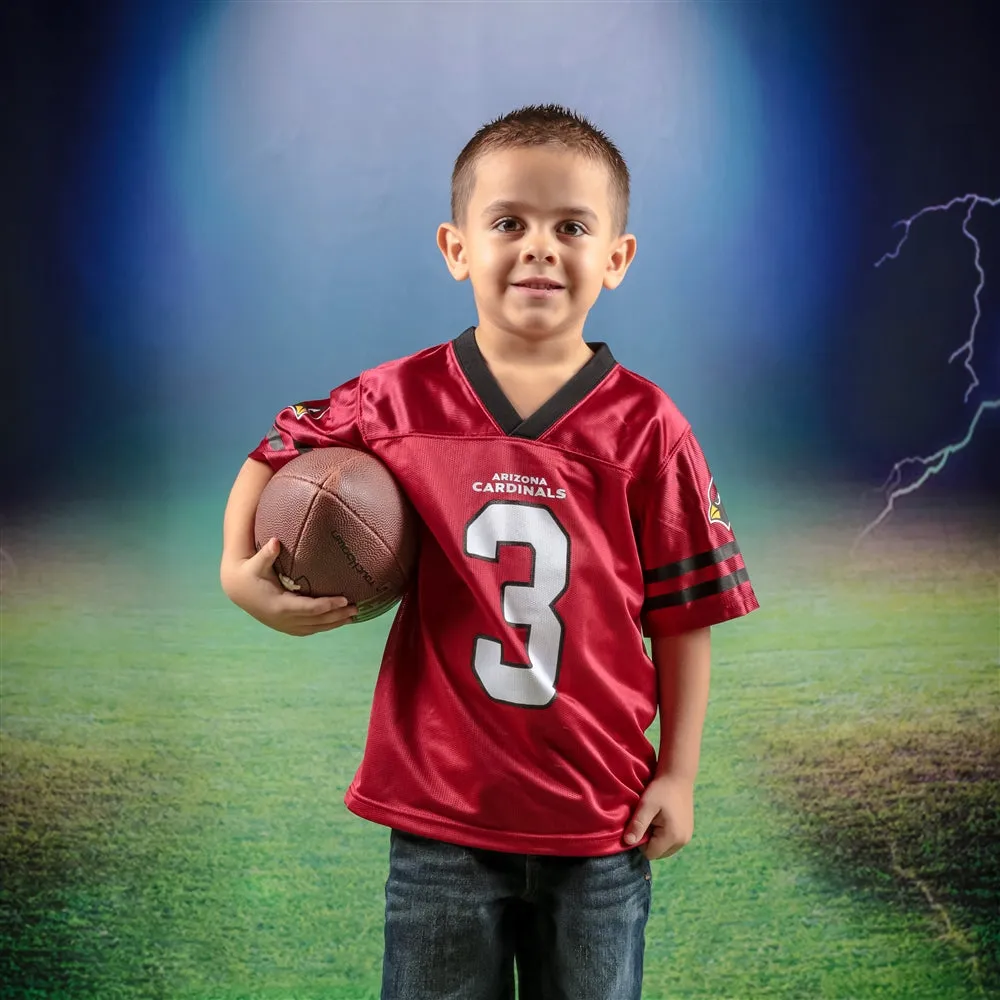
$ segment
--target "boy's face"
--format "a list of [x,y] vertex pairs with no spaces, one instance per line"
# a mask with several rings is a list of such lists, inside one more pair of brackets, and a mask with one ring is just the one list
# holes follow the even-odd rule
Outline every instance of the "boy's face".
[[[580,155],[545,147],[528,147],[487,154],[477,162],[475,188],[461,230],[448,222],[438,229],[438,244],[455,280],[471,280],[481,327],[490,335],[507,333],[538,340],[582,337],[583,324],[602,288],[614,289],[621,281],[635,253],[635,237],[613,233],[608,172],[605,166]],[[517,285],[529,278],[546,278],[562,287],[539,296]]]

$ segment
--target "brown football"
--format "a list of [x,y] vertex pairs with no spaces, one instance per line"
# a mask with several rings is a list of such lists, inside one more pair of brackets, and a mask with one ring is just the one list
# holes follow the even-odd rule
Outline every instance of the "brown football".
[[274,536],[282,544],[274,566],[284,588],[308,596],[344,596],[359,609],[355,621],[365,621],[387,612],[399,601],[414,572],[418,548],[419,530],[417,517],[404,493],[383,463],[368,453],[350,448],[335,447],[310,450],[287,463],[268,481],[259,500],[255,521],[255,538],[258,549]]

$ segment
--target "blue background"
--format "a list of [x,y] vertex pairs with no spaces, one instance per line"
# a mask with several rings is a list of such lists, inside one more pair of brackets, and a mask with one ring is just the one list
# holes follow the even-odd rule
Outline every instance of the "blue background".
[[[990,97],[998,85],[985,6],[929,10],[885,3],[876,10],[774,1],[748,4],[454,4],[170,3],[14,6],[4,45],[14,80],[4,249],[13,390],[3,397],[8,466],[2,493],[8,515],[71,499],[221,490],[286,402],[322,395],[363,368],[450,338],[475,321],[470,288],[450,280],[435,244],[435,229],[447,216],[453,159],[480,124],[525,103],[562,102],[588,116],[620,145],[633,174],[630,230],[638,236],[638,256],[622,288],[602,295],[587,322],[588,339],[609,341],[618,359],[663,385],[691,420],[722,484],[847,483],[876,488],[899,457],[931,453],[963,436],[979,400],[1000,394],[996,282],[985,287],[975,360],[982,385],[966,404],[963,365],[946,360],[968,335],[976,275],[958,209],[919,220],[900,258],[876,270],[873,264],[899,241],[896,221],[965,193],[1000,196],[1000,155]],[[996,412],[985,414],[970,446],[926,490],[996,492]],[[996,271],[1000,210],[980,205],[974,217],[986,272]]]

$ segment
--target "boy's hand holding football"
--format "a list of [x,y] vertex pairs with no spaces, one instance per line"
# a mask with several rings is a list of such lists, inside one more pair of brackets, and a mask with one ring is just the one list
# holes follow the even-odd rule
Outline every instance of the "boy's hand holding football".
[[271,628],[289,635],[303,636],[331,630],[347,623],[357,614],[357,607],[349,606],[345,597],[314,598],[292,593],[283,588],[275,575],[273,564],[279,552],[279,545],[276,539],[272,539],[251,557],[231,559],[223,562],[222,585],[228,597],[251,616]]
[[222,588],[230,600],[256,619],[271,628],[289,635],[303,636],[333,629],[350,621],[357,611],[344,597],[313,598],[288,592],[278,580],[273,565],[280,551],[279,540],[272,538],[255,553],[253,526],[257,505],[264,488],[272,476],[270,469],[261,463],[247,459],[236,478],[226,508],[223,530],[223,552],[220,570]]

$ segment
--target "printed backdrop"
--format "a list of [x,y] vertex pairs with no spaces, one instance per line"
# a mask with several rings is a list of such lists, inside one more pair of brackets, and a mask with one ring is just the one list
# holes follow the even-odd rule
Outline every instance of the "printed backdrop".
[[738,533],[763,609],[718,631],[694,842],[675,858],[654,864],[654,909],[647,934],[648,997],[980,997],[999,989],[997,599],[1000,424],[1000,138],[995,118],[997,16],[984,4],[482,2],[147,2],[9,4],[2,34],[8,84],[3,287],[8,332],[4,371],[3,584],[0,974],[13,996],[214,998],[377,997],[387,832],[348,815],[341,799],[360,757],[379,654],[391,617],[304,641],[268,633],[227,602],[217,585],[222,511],[232,477],[282,405],[323,395],[364,368],[451,338],[476,321],[470,288],[450,280],[435,244],[455,156],[480,125],[522,104],[560,102],[588,116],[619,145],[632,171],[636,260],[623,286],[596,303],[586,333],[670,393],[697,430]]

